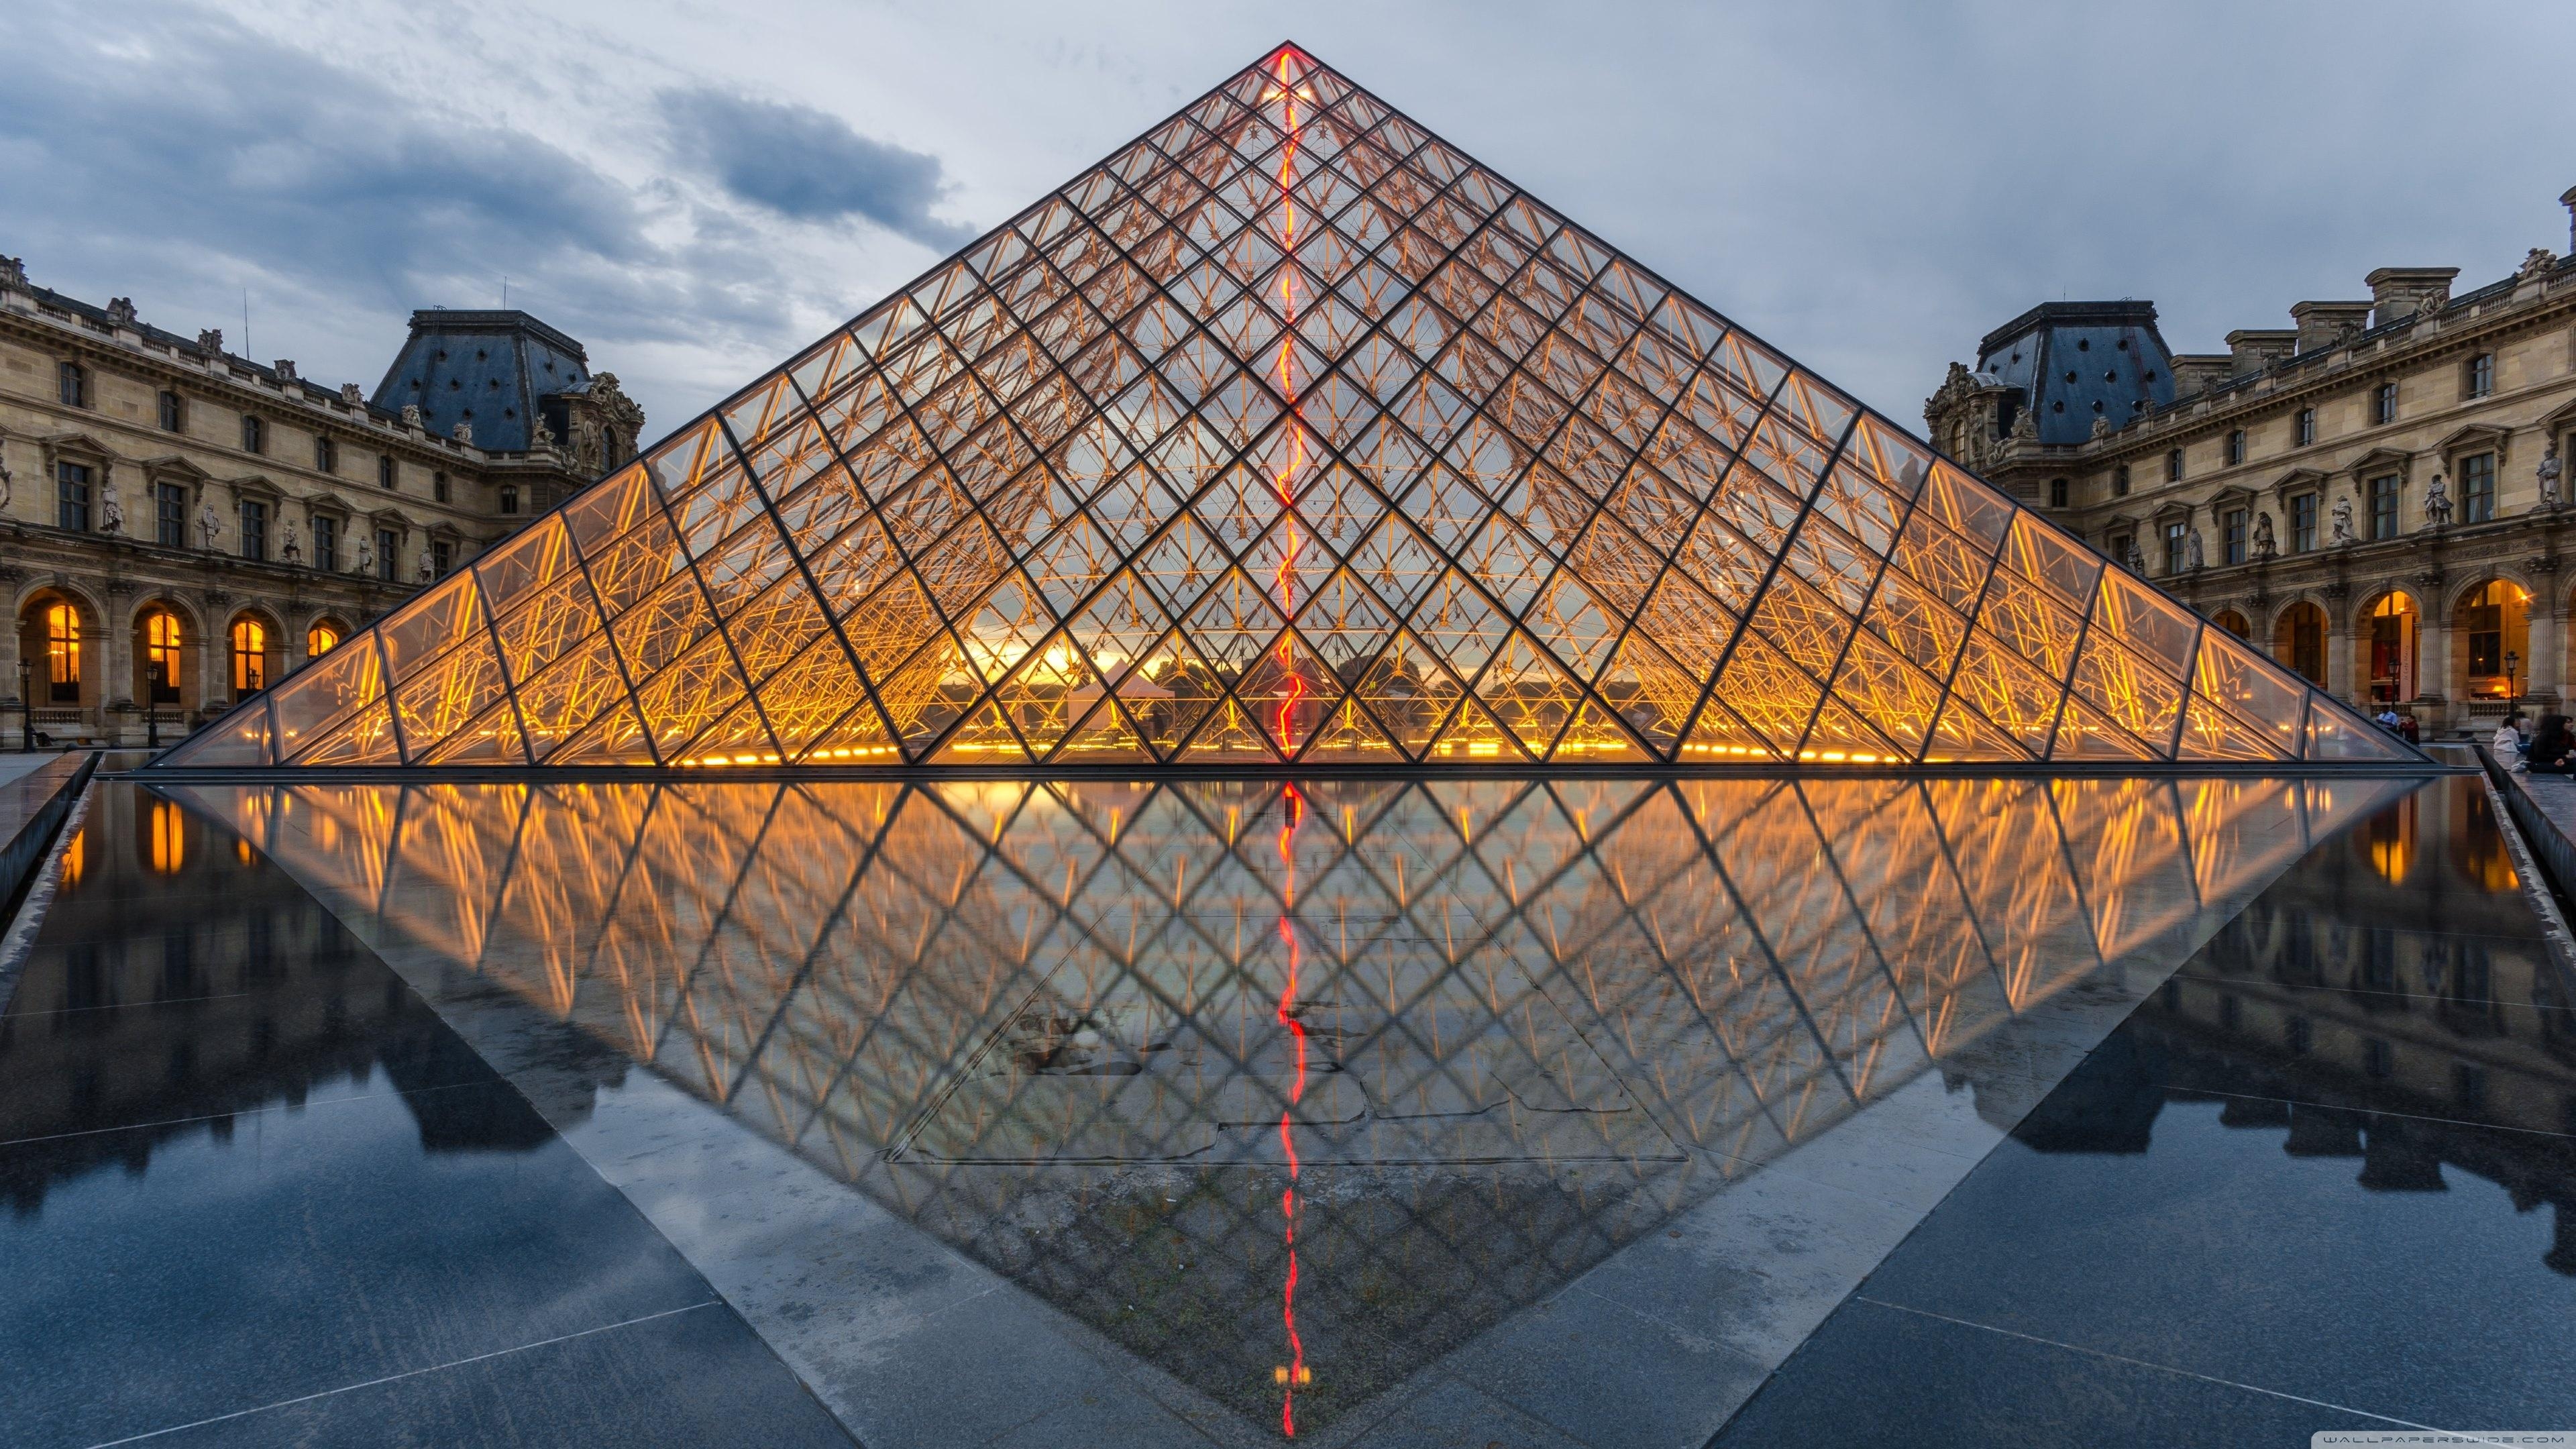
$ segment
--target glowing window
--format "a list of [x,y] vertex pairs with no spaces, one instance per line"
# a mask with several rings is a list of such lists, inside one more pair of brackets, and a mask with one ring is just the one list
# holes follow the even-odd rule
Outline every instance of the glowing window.
[[76,607],[66,602],[55,602],[45,610],[45,628],[50,696],[53,703],[77,703],[80,695],[82,640],[80,623]]
[[337,627],[327,622],[320,622],[313,625],[308,633],[307,650],[309,656],[317,658],[327,653],[342,641]]
[[236,696],[245,696],[265,687],[267,642],[265,626],[256,620],[245,618],[235,622],[231,634],[233,688]]
[[179,689],[182,635],[180,620],[168,610],[156,610],[147,617],[145,625],[145,660],[148,703],[175,704],[181,702]]

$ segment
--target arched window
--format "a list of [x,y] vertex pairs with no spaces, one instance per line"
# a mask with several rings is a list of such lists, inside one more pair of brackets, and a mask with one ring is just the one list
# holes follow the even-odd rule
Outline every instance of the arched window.
[[180,693],[182,631],[179,617],[165,608],[148,614],[145,623],[145,663],[147,704],[178,704],[182,698]]
[[266,687],[268,637],[265,626],[255,619],[243,618],[234,622],[231,632],[232,674],[233,691],[238,699]]
[[2286,610],[2276,625],[2274,644],[2275,658],[2312,683],[2323,686],[2327,683],[2326,660],[2327,617],[2319,605],[2302,600]]
[[2213,622],[2220,628],[2240,639],[2250,639],[2250,624],[2244,615],[2234,610],[2220,610],[2213,618]]
[[47,607],[45,614],[45,634],[50,702],[61,704],[77,704],[80,699],[82,639],[77,608],[69,602],[58,600]]
[[308,631],[307,652],[309,658],[318,658],[328,653],[342,641],[338,626],[328,620],[315,622]]

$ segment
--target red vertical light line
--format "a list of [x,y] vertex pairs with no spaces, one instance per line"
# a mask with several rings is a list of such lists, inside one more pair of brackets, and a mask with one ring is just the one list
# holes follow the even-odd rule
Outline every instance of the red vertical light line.
[[1294,1394],[1306,1375],[1302,1342],[1296,1325],[1295,1300],[1299,1268],[1296,1234],[1300,1203],[1298,1192],[1300,1165],[1293,1139],[1293,1117],[1307,1078],[1307,1045],[1305,1029],[1295,1013],[1299,987],[1300,945],[1293,918],[1296,883],[1293,840],[1305,809],[1302,796],[1293,783],[1285,787],[1283,799],[1284,816],[1277,845],[1284,872],[1282,909],[1277,924],[1286,952],[1286,974],[1275,1018],[1288,1032],[1292,1043],[1293,1065],[1288,1107],[1283,1109],[1279,1131],[1290,1179],[1281,1196],[1287,1261],[1281,1310],[1290,1358],[1285,1373],[1281,1424],[1285,1437],[1295,1437]]
[[[1275,481],[1283,515],[1282,553],[1275,578],[1284,620],[1294,620],[1293,565],[1299,547],[1293,501],[1295,480],[1302,471],[1302,430],[1298,425],[1298,397],[1295,383],[1293,344],[1297,320],[1295,249],[1297,220],[1293,188],[1301,122],[1297,110],[1298,95],[1290,79],[1290,52],[1282,50],[1275,70],[1285,112],[1286,134],[1277,175],[1282,201],[1283,262],[1279,269],[1281,306],[1286,325],[1280,338],[1275,371],[1290,416],[1287,459]],[[1295,752],[1292,733],[1295,708],[1305,693],[1302,675],[1296,671],[1291,633],[1283,632],[1278,645],[1278,661],[1286,676],[1286,691],[1277,710],[1274,734],[1283,753]]]

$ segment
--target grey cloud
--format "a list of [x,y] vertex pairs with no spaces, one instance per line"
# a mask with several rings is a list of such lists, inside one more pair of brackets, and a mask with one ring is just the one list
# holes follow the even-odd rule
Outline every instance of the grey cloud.
[[732,195],[796,220],[825,221],[856,215],[929,247],[945,251],[971,238],[972,230],[929,214],[947,189],[940,159],[863,136],[842,120],[816,108],[765,101],[716,90],[670,91],[660,98],[677,154],[708,171]]

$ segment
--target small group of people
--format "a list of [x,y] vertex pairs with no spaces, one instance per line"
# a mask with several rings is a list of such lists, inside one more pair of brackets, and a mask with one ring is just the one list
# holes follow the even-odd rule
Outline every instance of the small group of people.
[[2381,727],[2411,743],[2419,743],[2419,726],[2413,715],[2401,715],[2392,704],[2388,704],[2373,720]]
[[2570,716],[2560,713],[2543,714],[2535,725],[2525,713],[2514,710],[2499,726],[2490,745],[2496,760],[2522,772],[2576,775],[2576,730],[2571,730]]

